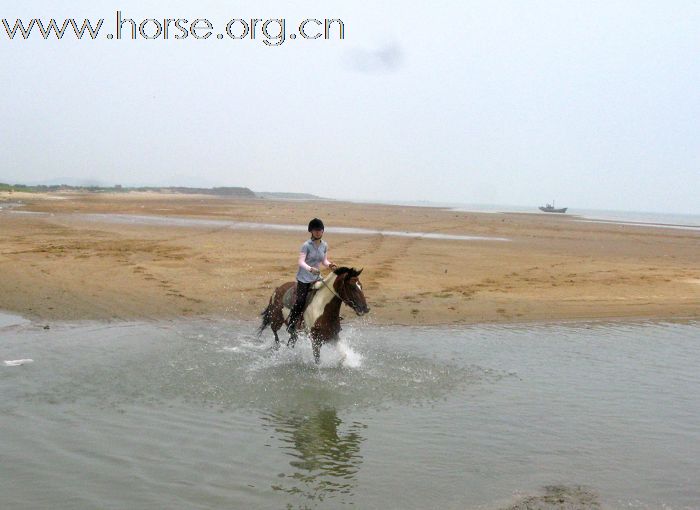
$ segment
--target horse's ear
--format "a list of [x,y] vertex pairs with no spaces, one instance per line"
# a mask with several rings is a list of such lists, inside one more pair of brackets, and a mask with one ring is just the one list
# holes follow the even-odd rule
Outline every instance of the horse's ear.
[[357,273],[357,277],[358,276],[362,273],[363,269],[362,267]]

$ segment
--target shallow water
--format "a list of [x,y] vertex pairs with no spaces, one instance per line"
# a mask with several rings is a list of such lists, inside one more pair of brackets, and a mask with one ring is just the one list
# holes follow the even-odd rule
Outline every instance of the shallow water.
[[347,327],[339,345],[323,347],[321,366],[315,366],[309,345],[301,340],[296,350],[271,351],[271,335],[255,338],[255,324],[205,320],[196,322],[52,324],[49,330],[31,323],[0,327],[0,360],[34,359],[32,364],[0,368],[0,492],[5,508],[340,508],[501,508],[548,485],[585,486],[608,508],[700,508],[700,324],[586,324],[447,328]]
[[596,219],[578,219],[574,221],[586,223],[612,224],[614,225],[631,226],[655,228],[662,228],[679,230],[700,231],[700,226],[694,225],[667,224],[661,223],[655,223],[640,221],[624,221],[618,220]]
[[[571,216],[582,221],[612,223],[617,224],[682,229],[700,231],[700,215],[696,214],[663,213],[659,212],[627,211],[614,210],[582,209],[573,207],[569,207],[566,215],[552,214],[553,218],[558,217]],[[495,205],[479,204],[444,204],[455,211],[467,212],[498,213],[543,214],[537,207],[529,206]]]
[[[14,214],[36,215],[58,217],[76,217],[86,221],[144,225],[157,225],[181,227],[198,227],[202,228],[223,227],[235,230],[275,230],[299,232],[306,232],[306,225],[277,224],[196,218],[186,218],[167,216],[120,214],[94,214],[90,213],[56,214],[28,211],[10,211]],[[403,237],[445,240],[488,241],[507,241],[511,239],[492,236],[478,236],[410,231],[395,231],[345,227],[330,227],[326,229],[326,233],[352,235],[382,235],[394,237]]]
[[29,323],[29,321],[20,316],[0,311],[0,329],[11,326],[27,324]]

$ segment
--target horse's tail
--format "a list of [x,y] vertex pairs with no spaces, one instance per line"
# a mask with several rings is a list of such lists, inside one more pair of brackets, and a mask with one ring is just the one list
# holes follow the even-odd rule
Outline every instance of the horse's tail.
[[269,304],[261,314],[262,320],[261,324],[256,335],[260,336],[266,327],[271,324],[272,316],[272,312],[273,300],[271,297]]

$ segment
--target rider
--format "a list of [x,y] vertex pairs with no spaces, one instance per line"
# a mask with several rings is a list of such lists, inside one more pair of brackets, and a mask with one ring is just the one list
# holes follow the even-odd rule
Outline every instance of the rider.
[[296,331],[301,314],[302,315],[308,292],[312,284],[319,279],[320,271],[318,266],[322,265],[332,270],[336,269],[336,265],[328,260],[328,244],[322,238],[324,231],[324,224],[319,218],[313,218],[308,225],[308,230],[311,234],[311,238],[302,244],[300,251],[298,261],[299,268],[296,275],[297,285],[295,302],[290,312],[287,329],[292,339],[296,340],[297,335]]

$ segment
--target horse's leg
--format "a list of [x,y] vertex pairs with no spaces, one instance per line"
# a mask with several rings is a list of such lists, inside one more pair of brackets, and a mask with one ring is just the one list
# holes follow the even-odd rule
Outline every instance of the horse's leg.
[[[294,333],[296,334],[290,334],[290,336],[287,342],[287,346],[291,348],[294,348],[296,343],[298,339],[298,333]],[[288,317],[283,321],[287,324],[288,324]]]
[[320,351],[322,343],[320,340],[316,339],[312,339],[312,348],[313,352],[314,360],[317,365],[320,363]]
[[280,341],[278,334],[279,329],[284,325],[284,319],[282,311],[282,305],[277,302],[271,312],[271,328],[273,332],[275,339],[275,343],[274,348],[276,351],[279,347]]

